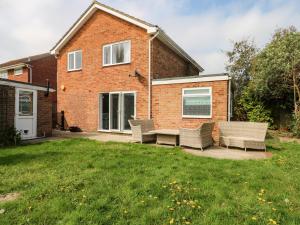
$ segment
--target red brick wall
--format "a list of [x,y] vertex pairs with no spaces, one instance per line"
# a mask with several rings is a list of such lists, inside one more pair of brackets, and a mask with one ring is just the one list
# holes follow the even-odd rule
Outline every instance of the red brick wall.
[[29,73],[28,69],[29,68],[23,67],[23,73],[19,75],[14,75],[14,69],[10,70],[8,70],[8,78],[9,80],[13,80],[23,82],[29,82]]
[[57,85],[57,65],[55,56],[51,55],[29,62],[32,67],[32,83],[38,85],[46,86],[47,84],[46,80],[49,79],[51,88],[52,88],[56,89]]
[[6,127],[10,127],[14,126],[15,106],[15,89],[16,88],[3,85],[0,85],[0,130],[5,128]]
[[[78,126],[84,130],[90,130],[94,131],[98,129],[98,112],[99,114],[98,101],[99,93],[115,91],[137,91],[137,118],[147,118],[148,108],[148,42],[149,38],[147,32],[143,29],[103,12],[97,11],[86,23],[60,52],[57,60],[58,66],[58,111],[64,110],[66,121],[69,126]],[[131,63],[123,65],[104,67],[102,65],[102,45],[126,40],[131,40]],[[67,72],[67,52],[82,49],[82,70],[74,72]],[[129,77],[129,74],[133,74],[136,69],[141,74],[141,78]],[[62,84],[65,88],[64,92],[61,88]]]
[[37,96],[37,136],[40,137],[45,136],[43,135],[50,136],[52,135],[52,95],[51,97],[52,92],[48,97],[45,96],[45,92],[43,91],[38,91]]
[[[56,56],[50,55],[45,57],[29,62],[32,67],[32,83],[38,85],[46,86],[47,84],[47,79],[48,79],[50,83],[50,87],[56,90],[57,88],[57,61],[55,57]],[[52,109],[53,127],[57,126],[56,125],[57,103],[57,96],[56,92],[51,94],[52,104]]]
[[[172,129],[185,128],[195,128],[199,126],[203,122],[212,120],[216,122],[218,121],[227,120],[228,96],[227,92],[228,88],[228,81],[216,81],[212,82],[191,83],[183,84],[178,84],[158,85],[153,86],[152,103],[152,113],[156,129],[157,128],[168,128]],[[182,118],[182,88],[192,88],[194,87],[212,87],[212,119],[206,119]],[[217,130],[215,126],[214,136],[217,141]]]
[[153,41],[152,50],[152,70],[153,78],[155,79],[159,78],[178,77],[197,75],[199,74],[199,70],[189,62],[188,61],[177,54],[158,39],[154,39]]

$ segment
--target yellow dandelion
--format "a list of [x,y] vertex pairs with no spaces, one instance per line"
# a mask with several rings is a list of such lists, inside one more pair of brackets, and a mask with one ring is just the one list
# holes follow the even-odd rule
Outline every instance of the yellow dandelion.
[[141,203],[144,203],[146,201],[142,200]]
[[154,199],[157,199],[159,197],[155,196]]
[[174,208],[169,208],[170,211],[174,211]]
[[182,203],[178,201],[177,202],[176,204],[179,205]]
[[172,218],[169,223],[172,224],[174,224],[174,219]]
[[124,213],[127,214],[129,212],[126,210],[124,210]]
[[254,215],[251,219],[255,221],[257,220],[257,219]]
[[277,211],[277,209],[276,208],[272,208],[273,211]]
[[191,222],[187,221],[185,221],[185,224],[191,224]]

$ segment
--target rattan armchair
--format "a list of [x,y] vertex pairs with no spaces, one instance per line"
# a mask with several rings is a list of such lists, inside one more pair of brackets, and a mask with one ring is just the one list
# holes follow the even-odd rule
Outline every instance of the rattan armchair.
[[156,135],[152,133],[150,133],[148,132],[154,130],[154,125],[153,120],[129,120],[129,123],[131,127],[132,133],[132,137],[133,141],[139,142],[142,143],[156,141]]
[[213,131],[214,126],[215,122],[210,122],[208,123],[203,123],[199,128],[195,129],[180,129],[180,146],[185,146],[195,148],[200,148],[203,152],[203,149],[209,146],[213,145],[212,131]]

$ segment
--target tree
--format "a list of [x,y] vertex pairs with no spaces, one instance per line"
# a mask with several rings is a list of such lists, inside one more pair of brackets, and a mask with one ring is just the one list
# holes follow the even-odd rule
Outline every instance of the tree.
[[295,114],[299,113],[300,99],[300,91],[299,87],[300,83],[300,33],[293,27],[285,29],[280,29],[275,32],[271,41],[258,55],[253,62],[252,70],[253,78],[251,82],[252,89],[254,89],[260,99],[270,107],[274,106],[275,101],[280,108],[293,109]]
[[258,51],[253,41],[248,40],[250,39],[246,39],[238,42],[233,42],[233,47],[232,51],[224,52],[228,58],[228,62],[226,66],[227,71],[232,78],[233,100],[234,98],[233,105],[233,110],[235,119],[241,120],[245,120],[247,119],[245,110],[244,109],[240,102],[240,99],[242,95],[243,91],[248,84],[251,78],[251,74],[252,62],[256,55]]

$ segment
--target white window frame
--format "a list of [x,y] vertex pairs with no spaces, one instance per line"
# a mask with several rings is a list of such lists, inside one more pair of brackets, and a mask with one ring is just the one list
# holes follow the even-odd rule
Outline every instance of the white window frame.
[[[102,46],[102,66],[105,67],[117,65],[120,65],[127,64],[131,63],[131,40],[125,40],[127,41],[123,41],[107,44]],[[114,45],[122,44],[125,43],[129,43],[129,61],[120,63],[112,63],[113,56],[112,52],[113,54],[112,47]],[[104,48],[106,47],[110,47],[110,64],[105,64],[105,55]]]
[[[204,118],[202,119],[212,118],[212,108],[213,98],[212,91],[212,87],[196,87],[194,88],[183,88],[182,91],[182,118]],[[211,105],[210,111],[210,115],[184,115],[184,97],[198,97],[205,96],[210,96],[210,107]],[[207,89],[209,90],[209,94],[185,94],[184,92],[188,90],[204,90],[202,89]]]
[[[2,70],[4,71],[0,71],[1,75],[0,78],[4,79],[8,79],[8,71],[6,70]],[[5,74],[5,77],[2,75]],[[3,76],[3,77],[2,78],[2,76]]]
[[[23,74],[23,68],[21,67],[17,68],[15,68],[14,71],[14,75],[18,76],[22,74]],[[17,71],[19,70],[21,71],[16,73],[16,71]]]
[[[75,50],[77,51],[68,52],[67,59],[67,69],[69,72],[82,70],[82,66],[83,62],[82,64],[83,59],[82,50]],[[75,57],[77,52],[81,52],[81,66],[80,68],[76,68],[76,57]],[[69,66],[69,56],[71,55],[74,54],[74,63],[73,61],[74,65],[74,69],[70,69]]]

